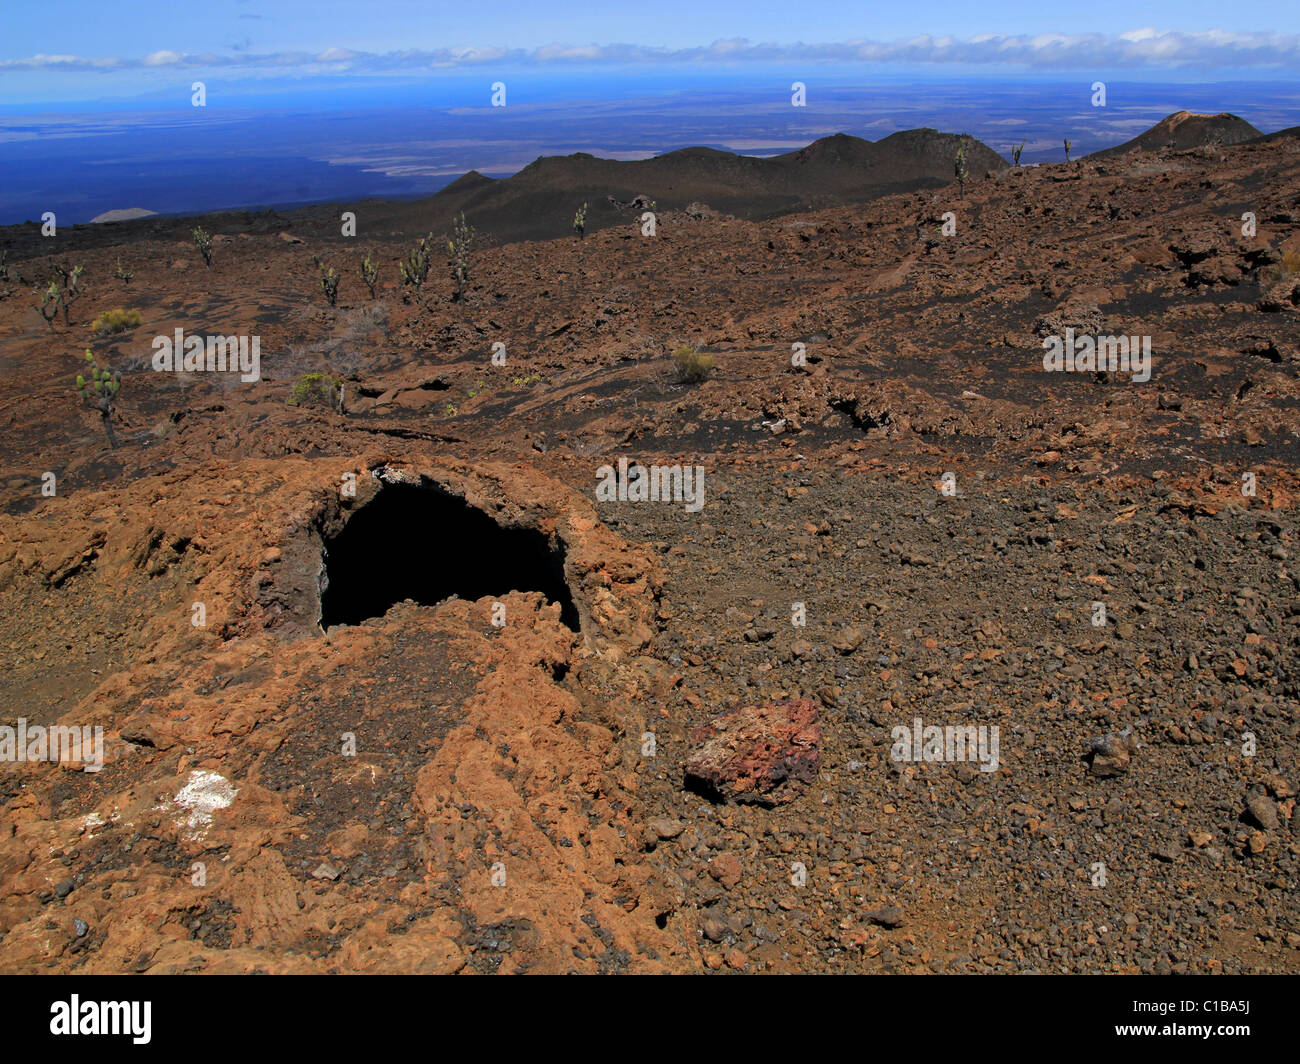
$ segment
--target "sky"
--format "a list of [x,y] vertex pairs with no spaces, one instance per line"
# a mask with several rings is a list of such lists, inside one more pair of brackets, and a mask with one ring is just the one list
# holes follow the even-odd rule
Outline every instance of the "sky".
[[906,4],[893,0],[655,0],[651,3],[578,3],[548,0],[209,0],[197,4],[164,0],[2,0],[5,33],[0,36],[0,106],[38,101],[84,101],[156,94],[188,78],[219,77],[227,88],[286,78],[328,85],[330,79],[425,77],[471,72],[594,70],[623,66],[642,70],[684,67],[717,75],[738,67],[764,65],[977,72],[1004,76],[1016,70],[1148,74],[1193,72],[1200,81],[1246,76],[1293,79],[1300,66],[1300,5],[1293,0],[1257,0],[1235,5],[1199,0],[1095,0],[1067,5],[1031,0]]

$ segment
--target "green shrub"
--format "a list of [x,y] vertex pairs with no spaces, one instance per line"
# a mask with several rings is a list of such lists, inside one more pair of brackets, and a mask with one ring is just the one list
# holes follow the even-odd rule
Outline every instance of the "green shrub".
[[715,358],[710,354],[699,351],[688,345],[683,345],[675,351],[673,357],[678,369],[681,381],[692,383],[706,380],[715,367]]
[[339,404],[340,386],[341,382],[336,378],[324,373],[316,372],[302,376],[295,384],[289,401],[291,405],[320,405],[336,408]]
[[1263,269],[1262,276],[1268,283],[1273,284],[1300,273],[1300,251],[1293,251],[1287,253],[1277,262]]
[[92,324],[93,331],[100,336],[110,335],[120,333],[139,326],[141,319],[140,313],[133,309],[127,310],[118,308],[113,310],[107,311],[98,316]]

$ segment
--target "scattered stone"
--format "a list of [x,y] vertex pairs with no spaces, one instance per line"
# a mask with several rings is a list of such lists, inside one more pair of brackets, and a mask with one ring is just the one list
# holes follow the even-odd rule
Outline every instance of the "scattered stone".
[[721,853],[710,862],[709,869],[710,875],[720,883],[725,889],[730,890],[740,881],[742,874],[742,867],[738,858],[729,853]]
[[1277,829],[1279,821],[1279,812],[1276,803],[1271,799],[1263,795],[1255,795],[1247,800],[1246,809],[1251,821],[1266,831],[1273,831]]
[[854,626],[846,626],[840,630],[832,640],[832,645],[835,650],[844,655],[850,654],[860,646],[864,638],[863,634]]
[[1137,740],[1133,734],[1108,734],[1102,737],[1093,739],[1089,745],[1090,772],[1094,777],[1105,778],[1115,777],[1125,774],[1129,769],[1132,754],[1137,748]]
[[323,862],[312,872],[313,878],[335,881],[340,877],[341,872],[328,862]]
[[648,828],[661,840],[667,840],[675,838],[681,834],[684,829],[684,825],[680,820],[664,818],[653,818],[648,821]]
[[865,918],[873,923],[888,929],[895,929],[903,927],[906,922],[905,914],[901,907],[895,906],[888,906],[872,910],[864,914]]

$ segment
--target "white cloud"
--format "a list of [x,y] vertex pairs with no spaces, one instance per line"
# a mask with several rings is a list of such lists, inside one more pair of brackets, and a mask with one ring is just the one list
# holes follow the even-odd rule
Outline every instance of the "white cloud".
[[45,55],[0,61],[0,71],[49,70],[109,71],[170,66],[194,68],[321,69],[344,62],[356,73],[375,73],[435,67],[519,66],[733,62],[950,63],[1044,69],[1192,69],[1295,68],[1300,62],[1300,34],[1238,33],[1222,30],[1188,33],[1146,27],[1115,35],[1046,33],[1031,35],[982,34],[968,39],[922,35],[896,42],[862,40],[832,44],[756,44],[742,38],[718,40],[706,46],[676,49],[631,44],[579,45],[552,43],[530,50],[495,47],[465,47],[369,53],[334,47],[320,53],[284,52],[256,55],[186,54],[164,49],[138,59]]

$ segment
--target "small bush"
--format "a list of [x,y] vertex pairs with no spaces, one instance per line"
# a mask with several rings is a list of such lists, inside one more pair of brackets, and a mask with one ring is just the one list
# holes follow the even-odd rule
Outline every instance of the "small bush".
[[694,347],[683,345],[675,351],[673,357],[678,369],[679,376],[682,381],[693,383],[705,380],[712,372],[715,366],[715,358],[710,354],[698,351]]
[[139,326],[141,319],[140,313],[133,309],[127,310],[119,308],[104,312],[98,316],[92,324],[93,331],[98,335],[103,336],[121,333]]
[[1267,283],[1273,284],[1300,273],[1300,252],[1293,251],[1286,254],[1277,262],[1267,267],[1261,272]]
[[289,401],[291,405],[322,405],[334,408],[338,406],[340,380],[325,373],[315,372],[304,375],[295,384]]

